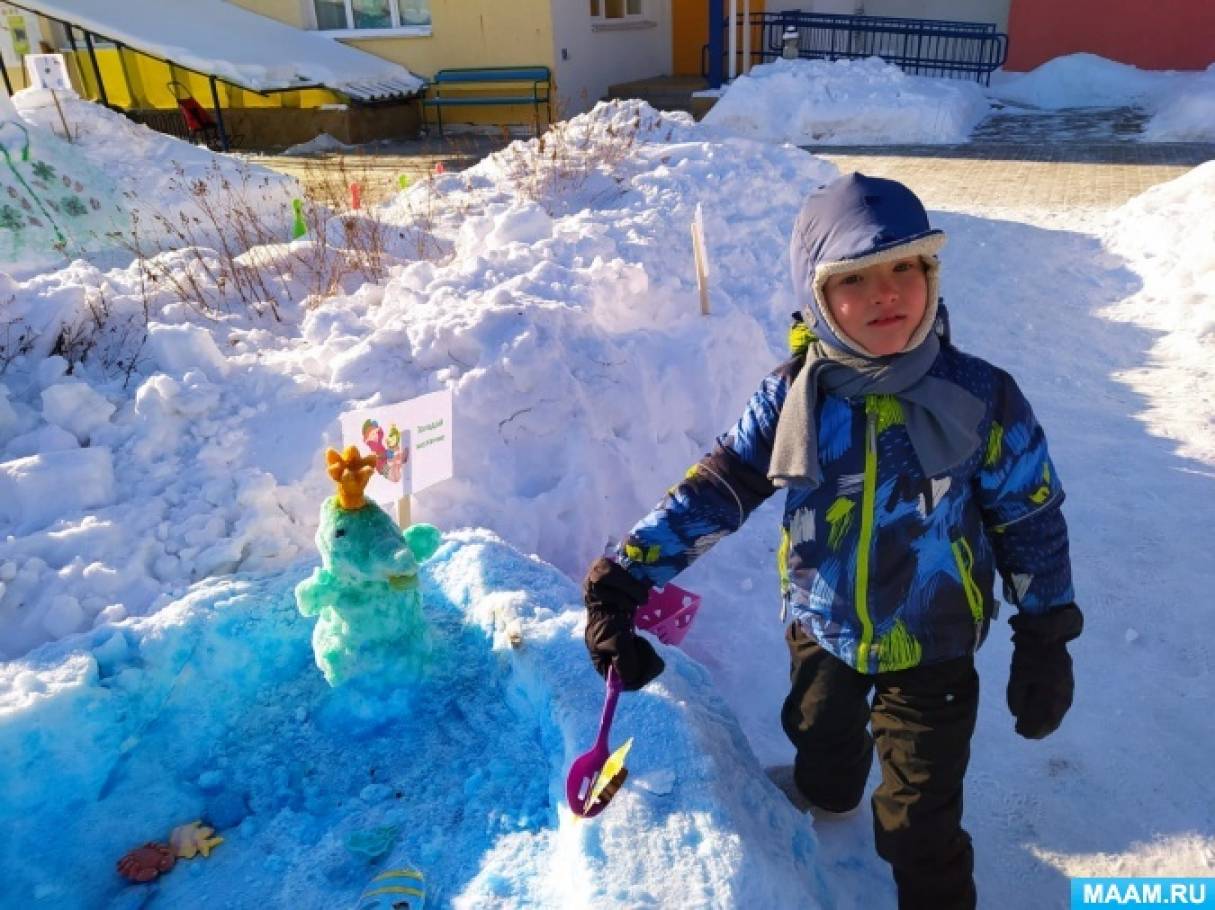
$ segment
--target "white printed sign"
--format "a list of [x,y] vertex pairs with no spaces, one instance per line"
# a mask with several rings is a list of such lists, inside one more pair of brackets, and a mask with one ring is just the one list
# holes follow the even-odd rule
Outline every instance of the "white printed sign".
[[344,447],[355,444],[364,454],[369,452],[377,457],[376,471],[366,490],[367,496],[380,503],[391,503],[453,476],[452,420],[453,400],[451,390],[444,390],[403,402],[357,410],[341,415],[340,420]]
[[47,89],[65,91],[73,91],[64,56],[60,54],[32,54],[25,57],[27,73],[30,79],[30,87],[40,89]]

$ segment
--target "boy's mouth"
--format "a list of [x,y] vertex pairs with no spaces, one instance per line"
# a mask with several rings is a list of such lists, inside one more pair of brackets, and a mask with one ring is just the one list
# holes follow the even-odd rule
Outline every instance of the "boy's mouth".
[[877,327],[879,328],[891,326],[905,319],[904,315],[892,315],[882,317],[869,321],[868,325],[872,327]]

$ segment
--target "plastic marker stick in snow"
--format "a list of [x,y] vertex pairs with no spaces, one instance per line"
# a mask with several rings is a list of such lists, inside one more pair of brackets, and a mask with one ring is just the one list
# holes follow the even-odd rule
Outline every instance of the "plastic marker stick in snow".
[[709,268],[704,238],[702,205],[698,202],[691,226],[693,253],[702,315],[709,315],[710,310],[708,286]]
[[609,666],[606,684],[606,695],[597,738],[592,748],[575,759],[567,776],[567,802],[576,816],[590,818],[600,813],[614,796],[627,777],[624,761],[633,741],[632,737],[614,752],[609,755],[608,738],[618,699],[623,686],[614,666]]
[[357,181],[350,184],[351,208],[356,211],[361,208],[361,198],[362,190],[360,185]]
[[408,175],[403,174],[398,177],[398,186],[400,190],[404,190],[408,188],[410,184],[410,179]]
[[291,233],[292,240],[303,238],[307,233],[307,225],[303,213],[303,203],[301,199],[297,198],[292,201],[294,215]]

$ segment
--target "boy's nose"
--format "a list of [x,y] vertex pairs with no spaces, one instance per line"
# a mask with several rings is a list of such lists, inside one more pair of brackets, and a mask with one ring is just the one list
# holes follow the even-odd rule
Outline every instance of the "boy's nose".
[[888,303],[892,302],[897,298],[898,294],[897,286],[893,280],[887,276],[881,276],[874,282],[875,302],[884,303]]

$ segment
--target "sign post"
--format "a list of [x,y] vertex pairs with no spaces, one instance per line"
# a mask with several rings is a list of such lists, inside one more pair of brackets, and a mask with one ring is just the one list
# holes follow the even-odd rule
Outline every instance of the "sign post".
[[710,308],[708,286],[709,268],[704,238],[703,217],[703,212],[701,204],[697,203],[691,229],[695,269],[700,300],[700,307],[702,315],[710,315]]
[[58,91],[73,91],[63,54],[30,54],[25,56],[25,65],[31,88],[49,90],[64,129],[65,139],[72,143],[72,136],[58,98]]
[[399,526],[405,529],[411,522],[411,495],[453,476],[452,416],[453,400],[451,390],[443,390],[403,402],[355,410],[340,416],[343,446],[355,445],[376,455],[376,471],[366,489],[366,495],[395,513]]

